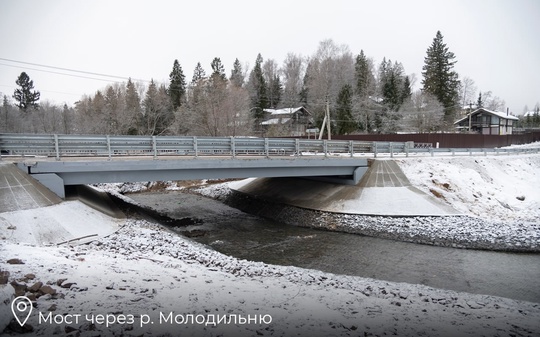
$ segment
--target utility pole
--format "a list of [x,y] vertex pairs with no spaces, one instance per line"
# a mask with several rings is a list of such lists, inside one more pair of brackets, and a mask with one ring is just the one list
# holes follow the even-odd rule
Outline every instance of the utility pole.
[[321,140],[324,132],[325,126],[327,127],[328,140],[331,140],[331,122],[330,118],[329,101],[327,96],[326,103],[326,109],[325,114],[321,128],[319,136],[319,140]]

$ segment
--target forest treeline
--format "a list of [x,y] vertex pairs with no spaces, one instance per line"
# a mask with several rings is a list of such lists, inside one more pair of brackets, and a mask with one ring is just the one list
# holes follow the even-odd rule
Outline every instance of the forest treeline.
[[[478,92],[473,80],[466,77],[460,79],[454,69],[455,57],[443,41],[442,33],[438,32],[427,50],[421,79],[407,73],[400,62],[385,58],[377,64],[361,50],[358,54],[353,54],[347,45],[338,45],[332,40],[323,40],[313,55],[306,57],[292,53],[287,54],[281,65],[272,59],[264,59],[261,54],[257,55],[253,68],[249,69],[236,58],[228,74],[219,57],[213,59],[208,74],[200,62],[195,66],[191,78],[187,79],[179,60],[174,60],[168,83],[131,81],[112,83],[90,95],[85,95],[73,106],[59,106],[46,102],[37,104],[40,97],[27,73],[22,73],[16,83],[22,87],[11,97],[4,95],[0,113],[0,127],[3,132],[17,132],[79,134],[248,136],[285,136],[285,129],[280,130],[279,125],[269,130],[261,127],[266,108],[306,107],[312,114],[314,127],[320,126],[326,109],[330,108],[333,134],[413,132],[429,132],[452,129],[452,123],[466,107],[482,106],[492,110],[505,110],[504,101],[488,92]],[[418,80],[420,89],[412,90]]]

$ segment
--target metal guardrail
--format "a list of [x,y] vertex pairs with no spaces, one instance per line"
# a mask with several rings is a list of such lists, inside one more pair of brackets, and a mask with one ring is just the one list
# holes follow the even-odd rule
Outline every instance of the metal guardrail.
[[165,136],[147,136],[55,135],[17,134],[0,134],[0,149],[3,154],[18,155],[36,155],[60,158],[72,156],[106,156],[110,158],[118,156],[151,156],[155,157],[171,155],[202,156],[216,155],[233,157],[240,156],[273,156],[300,155],[304,153],[321,153],[326,156],[336,153],[343,153],[352,155],[359,152],[372,152],[372,142],[367,142],[332,140],[315,140],[267,138],[227,137],[187,137]]
[[339,140],[315,140],[271,138],[223,137],[188,137],[166,136],[117,136],[95,135],[61,135],[51,134],[47,135],[25,134],[0,134],[0,155],[32,155],[54,157],[58,160],[64,157],[97,156],[105,156],[109,158],[120,156],[176,156],[180,155],[197,157],[202,156],[229,156],[234,158],[238,156],[285,156],[311,154],[321,154],[325,156],[336,154],[345,154],[351,157],[359,153],[372,153],[375,158],[380,154],[388,154],[392,157],[399,154],[403,154],[407,156],[412,153],[420,154],[427,153],[432,156],[437,153],[470,153],[494,154],[511,153],[540,153],[540,148],[515,148],[493,149],[478,148],[462,149],[435,148],[426,146],[418,147],[412,142],[370,142]]

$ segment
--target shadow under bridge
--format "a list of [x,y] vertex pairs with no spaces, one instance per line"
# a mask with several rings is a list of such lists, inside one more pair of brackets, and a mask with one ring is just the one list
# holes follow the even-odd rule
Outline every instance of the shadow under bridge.
[[344,184],[357,184],[368,169],[368,159],[344,157],[324,157],[320,156],[306,157],[291,157],[276,158],[198,158],[194,159],[184,158],[159,159],[155,160],[128,158],[120,160],[80,160],[75,159],[60,161],[47,161],[19,162],[17,166],[30,174],[44,185],[61,197],[65,198],[65,186],[73,185],[104,183],[187,180],[274,177],[303,177]]

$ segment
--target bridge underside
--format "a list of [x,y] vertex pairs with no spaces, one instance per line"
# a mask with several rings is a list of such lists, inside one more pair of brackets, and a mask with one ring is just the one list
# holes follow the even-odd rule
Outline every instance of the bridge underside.
[[303,158],[291,157],[291,158],[223,159],[216,158],[208,159],[122,160],[105,161],[101,160],[71,161],[41,161],[18,163],[19,167],[30,174],[44,185],[61,197],[65,197],[64,186],[101,183],[183,180],[216,179],[262,177],[307,177],[345,184],[357,184],[368,169],[367,159],[347,158],[331,158],[323,157]]

